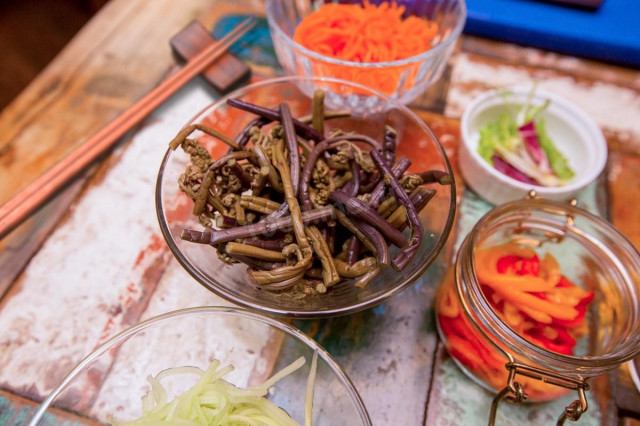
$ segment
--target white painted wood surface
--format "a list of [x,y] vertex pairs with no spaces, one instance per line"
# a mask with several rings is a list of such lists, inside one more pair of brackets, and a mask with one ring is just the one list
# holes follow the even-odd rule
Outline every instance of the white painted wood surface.
[[[17,291],[3,308],[0,317],[0,382],[3,388],[38,399],[49,393],[71,368],[93,349],[123,328],[137,323],[155,291],[156,279],[145,279],[145,274],[162,274],[172,256],[160,233],[155,212],[154,197],[155,179],[161,159],[167,148],[167,142],[192,116],[194,112],[212,100],[207,90],[195,80],[154,114],[133,137],[110,160],[111,164],[103,180],[88,189],[76,203],[67,219],[51,236],[29,264],[19,282]],[[180,299],[166,298],[165,311],[189,306],[220,303],[220,299],[201,289],[184,270],[180,270],[181,278],[186,290]]]

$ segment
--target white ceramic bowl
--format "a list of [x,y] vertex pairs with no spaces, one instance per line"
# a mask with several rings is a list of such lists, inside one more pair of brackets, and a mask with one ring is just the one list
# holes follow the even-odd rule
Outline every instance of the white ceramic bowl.
[[459,166],[465,181],[479,196],[494,204],[500,204],[522,198],[532,189],[541,197],[556,200],[568,200],[594,180],[602,171],[607,161],[607,144],[601,130],[594,120],[574,104],[552,93],[537,88],[533,97],[534,104],[541,104],[548,98],[551,102],[541,115],[545,121],[547,131],[556,146],[568,160],[576,175],[563,187],[547,187],[532,185],[517,181],[500,172],[487,163],[478,153],[479,131],[488,122],[497,120],[500,115],[506,111],[517,111],[518,105],[525,102],[531,91],[531,87],[514,87],[505,89],[495,89],[484,93],[473,100],[464,111],[461,123],[461,143],[459,153]]

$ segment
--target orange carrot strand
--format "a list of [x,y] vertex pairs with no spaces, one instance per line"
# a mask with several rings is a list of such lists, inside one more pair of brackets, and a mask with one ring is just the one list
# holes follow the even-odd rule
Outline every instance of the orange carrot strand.
[[[294,41],[308,49],[329,57],[352,62],[391,62],[409,58],[425,52],[431,47],[433,39],[437,36],[438,28],[437,23],[413,16],[402,18],[406,8],[394,2],[384,2],[377,6],[365,0],[362,5],[355,5],[327,3],[304,18],[297,27],[294,34]],[[373,69],[357,74],[341,65],[318,64],[315,71],[322,70],[323,74],[341,78],[351,74],[352,80],[389,94],[397,88],[400,77],[410,65],[388,69]],[[417,72],[410,68],[405,85],[412,85]]]

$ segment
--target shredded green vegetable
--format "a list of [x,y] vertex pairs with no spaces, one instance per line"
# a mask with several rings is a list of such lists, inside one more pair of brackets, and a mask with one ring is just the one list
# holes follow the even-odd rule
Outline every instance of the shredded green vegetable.
[[[233,370],[233,366],[220,367],[219,360],[214,360],[206,371],[193,367],[180,367],[164,370],[154,377],[149,375],[147,379],[152,389],[142,398],[142,417],[134,421],[122,423],[113,422],[114,426],[137,426],[157,424],[192,425],[227,426],[245,425],[252,426],[300,426],[283,410],[265,398],[270,387],[305,364],[305,357],[301,357],[259,386],[243,389],[237,387],[223,380],[224,376]],[[200,376],[198,383],[169,402],[166,390],[160,382],[166,377],[185,374],[194,374]],[[310,371],[305,404],[305,425],[311,425],[311,408],[316,367],[317,353],[315,353]]]
[[312,426],[312,412],[314,391],[314,387],[317,365],[317,358],[318,354],[316,350],[313,356],[307,384],[305,402],[305,426]]

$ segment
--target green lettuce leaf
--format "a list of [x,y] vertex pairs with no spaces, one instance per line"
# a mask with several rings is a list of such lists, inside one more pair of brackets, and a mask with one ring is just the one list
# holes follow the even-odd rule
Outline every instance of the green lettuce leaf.
[[490,122],[480,129],[480,138],[478,148],[478,152],[481,157],[491,165],[493,165],[492,158],[495,152],[497,146],[501,146],[509,150],[513,150],[516,144],[519,142],[517,125],[510,113],[505,113],[500,116],[498,120],[494,122]]
[[493,139],[494,138],[495,130],[494,131],[495,123],[488,123],[487,125],[480,129],[480,138],[478,148],[478,152],[481,157],[488,163],[493,167],[493,162],[492,158],[495,151],[495,147]]
[[536,131],[538,135],[539,142],[546,155],[550,165],[553,171],[558,178],[565,181],[571,179],[575,174],[569,165],[567,160],[561,152],[557,149],[546,131],[545,124],[543,119],[539,119],[535,124]]

